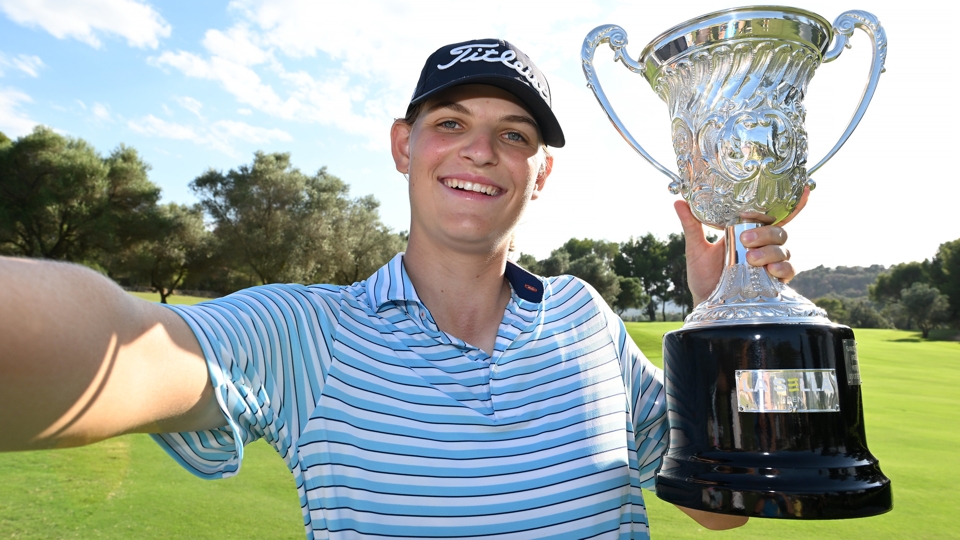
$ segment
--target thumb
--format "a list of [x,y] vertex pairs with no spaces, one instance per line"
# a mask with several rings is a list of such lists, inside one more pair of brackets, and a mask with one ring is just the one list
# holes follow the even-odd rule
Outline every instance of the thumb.
[[678,200],[674,202],[674,207],[683,229],[684,234],[688,241],[705,240],[702,224],[696,218],[692,213],[688,204],[683,200]]

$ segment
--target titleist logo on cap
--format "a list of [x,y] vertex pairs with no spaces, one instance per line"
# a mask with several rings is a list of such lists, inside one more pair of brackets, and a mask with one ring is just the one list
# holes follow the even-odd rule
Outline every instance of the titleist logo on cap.
[[499,51],[499,43],[486,44],[466,45],[452,48],[449,52],[455,58],[447,64],[437,65],[437,69],[445,70],[459,63],[482,61],[494,63],[499,62],[513,69],[526,78],[545,100],[549,100],[549,96],[546,90],[529,67],[516,59],[516,54],[513,50]]

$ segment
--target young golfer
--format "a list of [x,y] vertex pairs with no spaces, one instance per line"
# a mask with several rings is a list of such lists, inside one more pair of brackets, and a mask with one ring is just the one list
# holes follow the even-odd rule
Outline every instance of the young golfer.
[[[22,259],[0,260],[0,451],[77,446],[131,432],[147,432],[186,469],[202,478],[221,478],[239,472],[244,445],[262,438],[277,450],[295,477],[308,538],[649,538],[642,488],[652,488],[667,436],[662,375],[634,345],[623,325],[592,288],[573,276],[543,278],[531,274],[506,259],[511,237],[526,208],[545,188],[554,163],[546,147],[565,145],[546,78],[522,52],[506,41],[491,39],[445,45],[428,58],[407,111],[391,128],[391,147],[397,170],[408,176],[411,217],[409,248],[363,282],[348,285],[267,285],[194,306],[163,306],[138,300],[98,274],[78,266]],[[716,286],[723,264],[723,245],[710,245],[684,203],[676,205],[686,236],[690,286],[698,303]],[[749,260],[785,280],[793,277],[781,227],[764,227],[744,233]],[[710,529],[742,525],[746,518],[684,510]]]

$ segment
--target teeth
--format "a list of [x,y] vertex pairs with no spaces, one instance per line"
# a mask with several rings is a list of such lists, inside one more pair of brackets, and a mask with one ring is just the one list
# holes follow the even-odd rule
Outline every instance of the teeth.
[[443,182],[445,186],[459,189],[481,193],[491,196],[494,196],[498,194],[500,190],[496,187],[487,185],[454,179],[445,179]]

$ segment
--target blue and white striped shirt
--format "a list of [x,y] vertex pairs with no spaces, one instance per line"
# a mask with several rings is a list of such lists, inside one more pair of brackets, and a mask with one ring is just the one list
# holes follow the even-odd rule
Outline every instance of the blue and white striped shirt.
[[508,263],[512,297],[505,311],[492,356],[440,330],[412,286],[399,255],[367,280],[350,286],[273,285],[254,288],[195,306],[173,306],[196,334],[206,358],[219,404],[229,425],[213,431],[155,435],[155,439],[182,465],[203,479],[236,475],[243,455],[243,445],[264,437],[281,455],[295,477],[308,538],[649,538],[641,486],[650,488],[667,439],[662,374],[643,357],[617,318],[592,288],[570,275],[544,280]]

